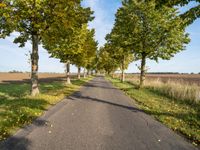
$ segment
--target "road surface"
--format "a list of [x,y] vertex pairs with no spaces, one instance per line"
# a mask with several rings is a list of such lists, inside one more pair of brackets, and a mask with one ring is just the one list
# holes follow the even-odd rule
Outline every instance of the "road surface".
[[24,128],[17,132],[17,134],[0,144],[0,149],[3,150],[193,150],[197,149],[183,138],[149,116],[144,113],[133,105],[134,102],[121,91],[115,88],[102,77],[96,77],[80,90],[58,104],[45,113],[42,117],[38,118],[33,124]]

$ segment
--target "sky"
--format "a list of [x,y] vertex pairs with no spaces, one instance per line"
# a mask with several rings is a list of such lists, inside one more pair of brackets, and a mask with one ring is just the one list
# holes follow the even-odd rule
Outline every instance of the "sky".
[[[147,65],[149,69],[149,72],[174,72],[189,73],[193,72],[196,73],[200,72],[200,19],[197,19],[194,23],[187,28],[187,32],[190,34],[191,42],[187,46],[185,50],[176,55],[171,60],[167,61],[160,60],[159,63],[152,61],[148,60]],[[121,5],[120,0],[109,0],[109,2],[106,0],[84,0],[82,4],[85,7],[91,7],[94,12],[95,19],[89,24],[89,28],[94,28],[96,31],[95,39],[99,42],[99,47],[104,45],[105,41],[105,37],[112,29],[115,19],[115,14],[117,10]],[[20,48],[12,42],[17,33],[13,33],[11,36],[4,39],[0,39],[0,72],[5,72],[13,70],[24,71],[30,71],[29,53],[31,50],[31,45],[29,42],[24,48]],[[39,52],[40,57],[39,62],[39,72],[64,72],[64,64],[60,63],[58,59],[49,58],[49,53],[40,46]],[[133,62],[126,71],[126,72],[130,73],[139,71],[136,66],[140,64],[140,62]],[[192,3],[185,8],[181,8],[180,11],[183,12],[189,8],[195,5],[195,3]],[[77,68],[72,65],[72,72],[76,72]]]

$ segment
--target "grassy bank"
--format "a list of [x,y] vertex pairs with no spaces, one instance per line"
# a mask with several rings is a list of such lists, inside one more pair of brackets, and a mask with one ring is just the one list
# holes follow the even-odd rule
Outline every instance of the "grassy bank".
[[145,111],[147,113],[153,116],[158,120],[169,127],[170,128],[184,135],[189,139],[191,140],[194,145],[196,145],[200,144],[200,105],[199,101],[191,101],[179,99],[171,98],[169,95],[165,94],[159,90],[154,89],[147,87],[149,86],[142,88],[144,89],[137,90],[137,85],[131,82],[129,82],[121,83],[119,79],[113,79],[108,77],[107,79],[111,81],[115,86],[124,91],[128,95],[136,101],[138,105],[138,107]]
[[33,97],[29,96],[29,93],[30,85],[25,83],[23,84],[0,84],[0,140],[6,139],[9,136],[16,132],[17,129],[22,127],[25,125],[30,124],[33,120],[39,116],[41,116],[43,112],[49,108],[51,106],[57,103],[62,100],[65,96],[69,96],[72,93],[76,91],[84,84],[92,78],[86,78],[88,79],[76,80],[72,80],[72,85],[65,85],[64,82],[57,82],[41,83],[40,86],[41,94],[35,97]]

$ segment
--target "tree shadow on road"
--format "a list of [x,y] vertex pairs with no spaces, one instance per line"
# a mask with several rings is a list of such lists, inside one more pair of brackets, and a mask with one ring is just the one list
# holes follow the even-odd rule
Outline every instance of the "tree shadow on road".
[[31,141],[25,137],[27,136],[27,135],[34,130],[34,128],[38,127],[47,126],[48,126],[49,122],[43,119],[37,118],[39,119],[34,120],[32,124],[25,127],[16,135],[12,136],[5,140],[0,142],[0,149],[3,150],[28,150],[28,146],[31,145]]
[[105,100],[94,98],[87,96],[85,96],[81,95],[81,92],[76,92],[70,96],[69,99],[74,100],[80,100],[87,101],[96,102],[109,105],[114,106],[120,108],[121,108],[134,112],[145,112],[135,107],[129,106],[124,105],[115,103]]
[[99,85],[92,84],[94,83],[92,82],[90,83],[89,83],[85,86],[88,87],[96,88],[107,89],[117,89],[113,87],[114,88],[105,86]]
[[8,140],[1,143],[0,144],[0,149],[3,150],[28,150],[28,147],[31,143],[31,141],[26,138],[20,137],[13,137],[9,139]]

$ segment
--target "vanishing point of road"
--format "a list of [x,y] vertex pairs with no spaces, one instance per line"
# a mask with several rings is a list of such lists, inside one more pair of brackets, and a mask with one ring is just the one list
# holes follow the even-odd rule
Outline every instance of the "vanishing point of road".
[[134,105],[134,101],[129,98],[121,91],[113,87],[112,84],[107,81],[102,77],[97,77],[81,88],[80,92],[76,92],[68,98],[59,103],[46,112],[43,116],[37,119],[33,124],[22,129],[6,141],[0,144],[0,149],[3,150],[195,150],[196,148],[182,137],[178,135],[140,110]]

